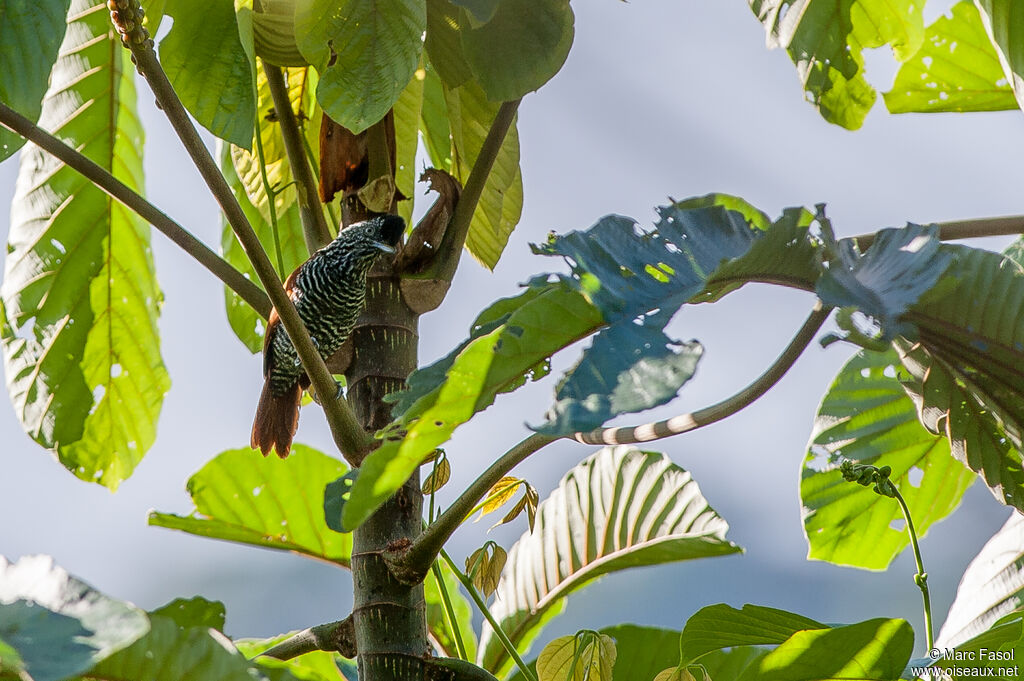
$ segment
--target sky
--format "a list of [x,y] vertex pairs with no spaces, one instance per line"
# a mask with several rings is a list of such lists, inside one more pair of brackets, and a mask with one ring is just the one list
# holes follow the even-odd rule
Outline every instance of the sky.
[[[794,68],[785,53],[765,49],[763,30],[743,0],[678,0],[674,2],[590,0],[575,3],[576,40],[562,72],[521,104],[519,122],[525,195],[523,218],[493,274],[465,256],[447,302],[421,320],[421,365],[440,357],[463,339],[476,312],[497,298],[512,295],[531,274],[559,267],[555,260],[531,255],[528,246],[552,231],[584,229],[606,214],[618,212],[650,226],[657,204],[716,191],[740,195],[773,216],[787,206],[824,203],[841,237],[904,224],[1018,213],[1024,121],[1019,112],[889,116],[880,103],[856,133],[828,125],[805,100]],[[244,349],[227,327],[221,285],[157,232],[152,243],[165,302],[160,322],[164,359],[174,384],[164,403],[155,446],[116,494],[76,479],[23,433],[10,408],[0,407],[0,555],[50,554],[63,568],[112,595],[151,609],[179,596],[200,595],[226,603],[230,636],[266,636],[340,618],[351,608],[351,580],[337,569],[295,556],[212,541],[145,525],[148,509],[186,514],[192,507],[184,488],[186,479],[220,451],[246,445],[261,384],[261,360]],[[853,622],[874,617],[905,617],[923,633],[912,556],[906,550],[887,572],[867,572],[806,560],[798,494],[799,472],[818,401],[853,349],[840,343],[823,350],[815,343],[769,395],[731,419],[696,432],[649,445],[692,472],[708,501],[731,525],[729,537],[747,550],[741,555],[634,570],[607,577],[571,597],[567,611],[549,625],[544,638],[625,622],[679,628],[692,613],[705,605],[753,603],[788,609],[824,622]],[[706,351],[696,376],[670,406],[615,422],[636,423],[694,410],[729,396],[757,376],[787,343],[814,303],[807,293],[761,286],[745,288],[719,303],[684,309],[668,329],[672,337],[701,340]],[[220,221],[216,208],[142,83],[139,100],[147,132],[146,175],[148,197],[211,246],[220,243]],[[553,381],[577,357],[578,347],[556,356],[554,377],[504,397],[445,446],[454,468],[447,499],[536,424],[551,401]],[[932,529],[922,544],[938,628],[966,564],[1010,513],[976,482],[955,514]],[[558,441],[514,470],[547,496],[564,473],[594,449]],[[486,534],[486,522],[460,528],[449,548],[458,561],[489,538],[509,546],[525,528],[524,522]],[[331,441],[322,414],[305,409],[296,440],[330,452]],[[889,88],[895,65],[884,48],[868,54],[868,78],[881,91]],[[0,204],[10,205],[18,161],[0,163]],[[932,19],[951,4],[931,0],[925,14]],[[976,245],[1000,250],[1009,239],[988,239]],[[10,215],[0,210],[0,230],[7,231]]]

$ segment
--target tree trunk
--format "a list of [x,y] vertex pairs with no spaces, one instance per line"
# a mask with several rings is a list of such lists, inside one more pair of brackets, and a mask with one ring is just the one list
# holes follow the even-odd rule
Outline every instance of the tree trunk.
[[[390,499],[353,533],[352,571],[354,586],[353,616],[358,654],[359,677],[361,681],[419,680],[423,678],[426,660],[429,655],[422,584],[411,587],[400,583],[392,577],[381,555],[388,547],[401,546],[422,532],[422,496],[418,472]],[[390,406],[382,401],[383,396],[400,389],[417,362],[417,316],[402,300],[398,278],[393,275],[390,263],[380,262],[369,275],[365,310],[353,334],[353,357],[346,373],[349,400],[361,424],[372,432],[390,422]]]

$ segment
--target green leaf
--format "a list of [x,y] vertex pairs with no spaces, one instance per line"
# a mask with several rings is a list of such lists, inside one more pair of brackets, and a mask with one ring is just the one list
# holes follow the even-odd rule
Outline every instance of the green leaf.
[[[490,611],[514,644],[523,649],[524,640],[535,634],[547,609],[599,576],[626,568],[723,555],[740,552],[741,548],[724,538],[729,525],[708,505],[690,474],[661,454],[623,447],[603,448],[570,471],[551,495],[540,504],[534,531],[525,533],[512,548]],[[501,677],[509,664],[504,650],[490,629],[485,626],[477,663]]]
[[977,0],[977,6],[981,13],[981,17],[986,29],[999,55],[1005,76],[1012,88],[1020,108],[1024,109],[1024,6],[1013,0]]
[[180,627],[203,626],[223,632],[225,624],[226,612],[223,603],[216,601],[211,601],[199,596],[189,599],[179,598],[151,612],[153,616],[165,617],[174,621]]
[[898,378],[899,358],[894,351],[883,353],[861,351],[842,368],[819,407],[801,474],[801,495],[804,529],[809,545],[809,558],[869,569],[884,569],[910,543],[899,504],[864,487],[844,481],[838,467],[841,459],[893,469],[890,478],[899,489],[910,510],[919,536],[924,536],[931,525],[951,514],[976,476],[951,457],[948,440],[927,431],[918,420],[915,406]]
[[954,254],[941,248],[937,226],[909,225],[902,229],[886,229],[878,232],[871,247],[862,255],[857,252],[854,241],[847,238],[837,243],[837,254],[816,284],[816,292],[824,304],[836,307],[851,307],[872,318],[879,327],[878,334],[881,340],[890,341],[898,334],[912,337],[915,333],[903,323],[903,317],[909,308],[934,287],[952,261]]
[[432,163],[433,167],[451,171],[453,163],[453,155],[451,133],[449,126],[447,110],[443,85],[434,65],[429,64],[426,69],[423,98],[420,123],[423,141]]
[[[308,251],[305,244],[298,204],[293,202],[278,218],[276,241],[272,225],[250,201],[243,185],[235,171],[226,145],[221,145],[219,154],[221,169],[235,197],[273,263],[278,264],[276,245],[280,244],[281,261],[278,274],[283,279],[308,258]],[[246,302],[231,289],[225,285],[225,304],[229,324],[236,335],[253,354],[262,351],[266,321]],[[249,259],[226,219],[222,217],[222,232],[221,251],[224,258],[262,289],[261,284]]]
[[427,0],[427,31],[425,41],[425,48],[431,64],[440,78],[448,88],[457,88],[473,78],[473,73],[466,59],[462,42],[463,24],[464,16],[457,5],[449,0]]
[[916,53],[924,38],[922,3],[915,0],[748,0],[752,10],[766,28],[768,48],[785,48],[795,65],[807,96],[827,121],[849,129],[858,129],[876,100],[876,93],[864,76],[863,50],[890,45],[898,61],[904,61]]
[[336,532],[342,533],[346,532],[342,523],[343,511],[352,486],[359,475],[359,468],[349,471],[342,476],[328,483],[324,489],[323,498],[323,512],[327,527]]
[[[523,198],[522,180],[519,163],[520,149],[516,123],[514,119],[500,148],[491,171],[486,180],[479,202],[472,218],[465,246],[474,258],[491,270],[496,266],[511,234],[521,217]],[[471,170],[476,162],[484,141],[501,104],[488,102],[485,93],[475,82],[470,81],[457,88],[444,90],[453,154],[452,174],[465,186]]]
[[[36,442],[55,451],[62,464],[79,477],[115,489],[133,470],[155,438],[156,423],[169,380],[159,352],[157,317],[162,298],[154,276],[148,225],[67,166],[37,148],[29,147],[23,154],[14,200],[2,289],[3,319],[0,328],[9,393],[22,426]],[[141,191],[143,134],[135,109],[134,70],[113,32],[103,3],[75,0],[70,9],[70,22],[43,106],[40,125],[108,170],[134,190]]]
[[150,512],[149,524],[184,531],[196,535],[298,553],[348,567],[351,554],[351,537],[328,530],[322,511],[323,491],[327,484],[347,471],[343,463],[305,445],[295,445],[287,460],[261,457],[258,451],[246,448],[226,451],[214,458],[188,480],[187,489],[196,508],[189,516]]
[[423,103],[426,70],[420,65],[394,105],[394,115],[396,158],[395,179],[396,187],[407,199],[398,203],[398,211],[408,225],[413,225],[412,214],[415,205],[416,183],[416,157],[419,141],[419,125]]
[[941,654],[933,667],[947,671],[947,676],[939,677],[936,670],[935,677],[957,681],[961,679],[982,677],[996,679],[1000,681],[1016,681],[1020,678],[1018,661],[1024,657],[1024,638],[1020,619],[1010,623],[996,626],[982,633],[952,650],[944,647],[939,649]]
[[467,10],[471,13],[474,21],[480,24],[490,21],[502,0],[453,0],[454,4]]
[[246,45],[243,41],[233,3],[224,1],[210,2],[203,0],[167,0],[166,13],[174,19],[170,32],[159,42],[159,54],[164,70],[183,104],[198,122],[219,138],[241,147],[249,148],[253,139],[256,111],[251,25]]
[[611,637],[615,642],[617,654],[615,666],[613,670],[613,681],[651,681],[661,670],[677,664],[679,660],[678,649],[679,632],[664,629],[627,624],[601,629],[600,633]]
[[[258,111],[258,131],[261,137],[268,181],[275,193],[275,208],[278,217],[283,216],[296,200],[297,196],[290,164],[288,160],[278,120],[272,113],[275,107],[262,64],[257,67]],[[283,69],[290,100],[298,121],[303,125],[306,140],[312,149],[318,148],[321,111],[316,105],[315,92],[317,80],[315,72],[308,67]],[[246,147],[230,145],[230,157],[236,175],[241,182],[250,203],[258,209],[263,221],[270,223],[269,203],[260,168],[255,139],[250,139]],[[273,259],[272,245],[265,244],[271,254]]]
[[[148,631],[149,623],[145,613],[128,604],[107,597],[55,566],[51,558],[44,556],[25,557],[13,565],[0,556],[0,653],[5,661],[0,667],[3,672],[11,658],[36,681],[57,681],[85,671],[101,660],[136,641]],[[2,650],[5,644],[9,650],[5,655]]]
[[[67,26],[65,20],[71,0],[0,0],[0,100],[35,122],[40,116],[43,96],[46,92],[51,69],[57,59],[58,51]],[[9,157],[25,143],[24,138],[0,126],[0,161]]]
[[689,618],[681,634],[681,663],[688,664],[700,660],[709,653],[718,650],[740,646],[781,644],[800,631],[826,629],[826,625],[796,614],[773,608],[747,604],[740,611],[725,604],[706,606]]
[[476,27],[468,26],[461,32],[464,55],[484,92],[491,101],[504,101],[517,99],[541,87],[560,70],[568,55],[574,36],[574,14],[567,0],[501,0],[491,18],[485,23]]
[[752,646],[744,646],[723,650],[718,650],[707,654],[702,657],[699,665],[705,669],[710,679],[728,679],[734,681],[757,681],[756,671],[761,659],[771,651],[767,648]]
[[1001,66],[998,55],[987,34],[976,5],[972,0],[963,0],[952,7],[952,16],[941,16],[926,30],[924,44],[920,50],[900,67],[891,90],[883,94],[885,103],[890,113],[997,111],[1017,108],[1017,103]]
[[956,596],[937,639],[937,645],[941,648],[957,646],[991,628],[998,621],[1009,613],[1018,612],[1024,607],[1024,517],[1014,512],[1001,529],[992,536],[967,567],[958,587]]
[[616,657],[616,649],[611,637],[593,632],[581,632],[575,635],[558,637],[546,645],[535,662],[538,681],[612,681],[612,672]]
[[[455,658],[457,650],[454,637],[445,614],[441,594],[433,570],[430,570],[424,582],[424,595],[427,611],[427,623],[432,636],[441,646],[445,655]],[[460,584],[445,561],[437,561],[455,616],[455,624],[458,628],[469,659],[475,659],[477,648],[477,640],[472,621],[472,609],[467,599],[460,590]]]
[[422,50],[422,36],[426,28],[426,12],[423,0],[314,0],[297,5],[295,22],[296,42],[304,57],[318,69],[321,76],[316,96],[327,115],[354,133],[361,132],[383,118],[396,102],[416,70]]
[[[285,669],[294,676],[305,681],[345,681],[346,677],[338,667],[349,663],[337,653],[314,650],[284,661],[263,657],[254,660],[263,666]],[[266,639],[239,639],[234,642],[240,652],[248,658],[252,659],[273,646],[289,638],[297,632],[291,632]]]
[[773,651],[759,660],[755,678],[764,681],[824,681],[853,679],[887,681],[900,678],[913,649],[914,632],[905,620],[880,618],[845,626],[797,632]]
[[940,297],[931,297],[912,307],[906,318],[919,329],[916,342],[901,341],[896,344],[903,364],[913,379],[905,384],[918,409],[920,421],[932,432],[949,437],[953,456],[981,475],[997,500],[1024,510],[1024,473],[1022,467],[1024,444],[1024,397],[1020,388],[1024,383],[1024,270],[1014,262],[998,254],[962,246],[943,245],[955,258],[946,275],[958,285]]

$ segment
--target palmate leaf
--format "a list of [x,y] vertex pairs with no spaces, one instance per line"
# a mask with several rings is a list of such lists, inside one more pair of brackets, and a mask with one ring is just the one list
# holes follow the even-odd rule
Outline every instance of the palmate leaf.
[[995,253],[958,246],[945,246],[955,257],[947,275],[958,284],[955,289],[938,299],[922,301],[912,307],[906,318],[918,328],[916,342],[898,341],[895,345],[912,380],[905,384],[918,409],[920,421],[932,432],[949,437],[953,456],[981,475],[997,500],[1024,511],[1024,454],[1024,283],[1024,269],[1010,259]]
[[[243,184],[236,173],[227,146],[222,144],[219,153],[221,169],[238,202],[272,261],[279,270],[279,275],[283,280],[308,257],[298,206],[297,202],[292,202],[283,213],[278,215],[276,240],[272,225],[250,201]],[[262,350],[266,322],[254,309],[231,289],[225,285],[225,304],[229,324],[236,335],[253,354]],[[222,217],[221,251],[224,258],[234,267],[245,274],[262,289],[261,284],[249,259],[226,219]],[[280,248],[280,262],[278,258],[278,244]]]
[[1002,67],[998,55],[987,34],[976,4],[971,0],[962,0],[953,6],[951,16],[940,16],[926,31],[923,47],[900,67],[891,90],[883,94],[885,103],[890,113],[992,111],[1018,108]]
[[150,512],[149,524],[183,531],[200,536],[289,551],[345,566],[349,565],[352,543],[351,536],[328,529],[323,514],[323,493],[327,484],[346,472],[347,468],[343,463],[304,445],[295,445],[288,460],[261,457],[257,451],[246,449],[229,450],[218,455],[189,479],[187,486],[196,508],[190,516]]
[[174,19],[170,32],[159,42],[159,53],[162,65],[181,101],[198,122],[219,138],[241,147],[249,148],[252,144],[256,113],[252,35],[251,24],[244,40],[233,3],[201,0],[166,0],[165,12]]
[[[627,447],[603,448],[570,471],[551,495],[540,504],[534,531],[525,533],[512,548],[490,611],[514,644],[522,648],[537,632],[547,610],[564,600],[572,592],[601,575],[631,567],[731,554],[742,550],[724,537],[729,525],[710,507],[689,474],[663,455]],[[484,628],[477,663],[501,677],[511,662],[490,628]]]
[[317,68],[321,76],[317,89],[317,98],[326,113],[334,120],[355,133],[359,133],[383,118],[396,102],[417,68],[422,50],[422,36],[426,28],[425,4],[419,0],[313,0],[297,5],[295,21],[296,42],[304,57]]
[[[105,596],[53,564],[52,559],[46,556],[25,557],[13,565],[0,556],[0,638],[16,654],[18,666],[36,681],[56,681],[86,671],[99,661],[127,646],[146,634],[150,625],[145,613],[130,605]],[[0,674],[9,670],[1,662]]]
[[998,53],[1006,79],[1010,84],[1020,108],[1024,109],[1024,6],[1014,0],[977,0],[983,23]]
[[[0,0],[0,101],[34,121],[40,117],[43,96],[46,92],[51,68],[58,57],[58,50],[66,29],[66,16],[71,0]],[[5,128],[0,128],[0,161],[9,157],[24,144],[24,139]]]
[[[558,429],[577,429],[611,417],[613,409],[645,409],[669,400],[689,376],[696,346],[679,346],[660,331],[669,315],[684,302],[719,296],[749,281],[773,281],[810,290],[818,274],[818,242],[809,235],[810,213],[791,209],[768,231],[749,226],[742,215],[717,207],[689,210],[666,206],[656,232],[640,231],[632,220],[614,215],[603,219],[587,232],[573,232],[538,250],[566,257],[573,263],[573,273],[549,282],[547,276],[535,277],[524,294],[496,302],[475,320],[469,339],[444,358],[408,377],[408,390],[393,397],[404,435],[401,439],[388,440],[365,460],[344,511],[345,528],[353,528],[405,481],[431,450],[445,442],[458,426],[491,404],[498,393],[517,388],[529,377],[544,373],[551,354],[611,324],[629,324],[657,308],[666,315],[647,318],[648,332],[617,337],[645,344],[657,337],[664,348],[672,345],[681,352],[661,356],[662,365],[677,363],[673,376],[676,383],[647,395],[635,378],[645,375],[645,358],[621,346],[611,355],[600,351],[608,345],[602,342],[566,380],[565,407],[558,422]],[[619,393],[614,403],[587,392],[614,385]],[[580,380],[594,366],[603,372],[599,383]]]
[[827,121],[849,129],[858,129],[876,99],[876,93],[864,76],[863,50],[891,45],[897,61],[904,61],[916,53],[924,38],[922,13],[923,3],[911,0],[748,0],[752,10],[766,28],[768,48],[784,48],[796,66],[807,96]]
[[1002,528],[994,534],[967,567],[958,587],[956,596],[936,641],[936,645],[941,648],[957,646],[988,630],[1001,619],[1024,608],[1024,516],[1013,512]]
[[902,526],[903,516],[897,503],[866,488],[845,481],[838,468],[840,459],[892,469],[890,479],[897,485],[911,512],[918,534],[923,536],[931,525],[953,512],[976,476],[950,456],[949,440],[926,430],[918,420],[914,403],[907,395],[898,377],[899,357],[893,350],[885,353],[862,351],[847,363],[839,373],[819,407],[802,471],[800,489],[804,529],[809,546],[809,558],[869,569],[884,569],[909,543],[909,535]]
[[[169,380],[159,352],[157,317],[162,296],[154,278],[149,226],[68,167],[31,146],[23,155],[14,201],[2,290],[3,324],[0,329],[9,392],[23,427],[36,442],[55,451],[61,462],[78,477],[115,489],[133,470],[155,438],[156,421]],[[142,191],[142,130],[136,114],[133,70],[125,52],[112,32],[105,3],[74,0],[70,12],[71,20],[43,107],[40,124],[136,190]]]

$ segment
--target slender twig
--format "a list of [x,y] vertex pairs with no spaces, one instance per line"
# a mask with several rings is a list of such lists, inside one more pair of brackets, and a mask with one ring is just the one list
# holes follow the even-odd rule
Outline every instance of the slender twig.
[[913,578],[922,593],[925,626],[928,651],[934,648],[933,627],[929,589],[927,583],[927,574],[924,569],[922,556],[920,550],[917,535],[909,509],[904,499],[893,483],[890,488],[894,493],[894,497],[900,506],[906,522],[916,562],[917,572]]
[[665,438],[694,430],[726,418],[748,406],[775,385],[793,365],[812,340],[833,309],[823,306],[819,300],[814,309],[795,336],[767,370],[752,383],[736,394],[718,403],[695,412],[680,415],[664,420],[637,426],[599,429],[584,433],[580,432],[573,434],[573,439],[585,444],[625,444],[645,442]]
[[537,681],[537,677],[521,657],[511,641],[490,612],[483,598],[468,576],[462,572],[447,553],[442,548],[440,554],[447,563],[456,577],[467,590],[469,594],[501,643],[506,651],[515,662],[524,676],[529,681]]
[[318,250],[332,240],[326,223],[317,192],[317,186],[306,158],[302,136],[293,110],[282,70],[277,66],[269,64],[264,60],[262,64],[274,103],[275,111],[280,128],[292,174],[296,181],[300,216],[307,248],[311,254]]
[[460,659],[469,660],[460,629],[442,573],[439,563],[435,560],[431,568],[438,586],[447,623],[452,633],[456,646],[456,651]]
[[0,102],[0,124],[27,139],[78,172],[95,185],[139,215],[195,259],[250,305],[265,319],[269,316],[271,305],[269,299],[260,288],[180,225],[106,170],[17,112]]
[[[1024,215],[982,218],[949,221],[936,223],[939,228],[939,240],[948,241],[970,238],[1024,234]],[[867,249],[874,241],[877,233],[869,233],[853,237],[862,251]]]
[[336,444],[349,462],[359,462],[372,447],[375,441],[359,424],[350,406],[342,399],[329,399],[336,391],[336,383],[319,352],[315,347],[291,300],[284,290],[273,266],[247,219],[169,82],[154,52],[148,43],[133,44],[131,48],[140,71],[146,78],[158,102],[223,211],[236,236],[250,260],[257,275],[267,292],[321,401]]
[[356,657],[354,626],[351,615],[343,620],[319,625],[300,631],[258,655],[284,660],[288,660],[303,654],[316,651],[337,652],[348,658]]
[[435,279],[451,281],[457,269],[462,251],[468,235],[470,225],[484,188],[507,133],[515,118],[521,99],[505,102],[501,105],[490,127],[462,192],[450,223],[438,251],[437,260],[427,273]]
[[468,516],[475,505],[501,477],[530,455],[559,438],[552,436],[534,433],[511,448],[474,481],[420,536],[416,538],[408,549],[394,555],[384,554],[393,574],[401,580],[416,584],[422,579],[444,545],[457,528]]

